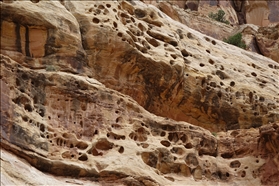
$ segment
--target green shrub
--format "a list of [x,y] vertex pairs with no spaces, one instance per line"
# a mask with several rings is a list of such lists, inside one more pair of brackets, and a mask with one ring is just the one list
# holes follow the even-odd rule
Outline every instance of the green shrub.
[[51,65],[47,65],[45,69],[47,71],[56,71],[58,70],[54,67],[56,66]]
[[229,37],[226,39],[224,39],[224,43],[225,42],[229,44],[233,44],[231,45],[237,46],[244,49],[246,48],[245,42],[243,41],[242,40],[242,34],[240,33],[238,33],[234,35]]
[[229,24],[229,21],[225,20],[224,16],[225,14],[226,13],[222,10],[219,10],[218,13],[213,14],[212,11],[209,15],[209,17],[219,22],[226,23],[224,24]]
[[216,137],[217,135],[217,133],[216,132],[212,132],[212,135]]

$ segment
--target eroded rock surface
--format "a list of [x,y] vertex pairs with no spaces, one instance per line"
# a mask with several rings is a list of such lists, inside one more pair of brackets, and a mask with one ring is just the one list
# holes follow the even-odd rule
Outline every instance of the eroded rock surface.
[[270,174],[268,167],[272,167],[275,171],[278,165],[271,162],[277,162],[278,148],[278,124],[267,125],[259,129],[240,130],[224,133],[218,133],[217,138],[207,130],[190,124],[159,117],[147,112],[129,97],[107,88],[93,79],[61,72],[48,72],[44,70],[31,70],[24,67],[7,57],[1,56],[1,104],[2,146],[28,161],[31,165],[42,171],[51,173],[60,176],[85,177],[93,177],[94,181],[102,183],[118,182],[127,185],[133,184],[152,185],[173,185],[182,184],[189,179],[200,180],[202,184],[210,185],[212,181],[235,184],[248,180],[256,184],[261,182],[266,183],[273,183],[277,182],[278,171]]
[[[64,177],[77,178],[77,182],[70,180],[52,180],[58,183],[87,184],[90,180],[97,184],[140,185],[213,185],[218,181],[220,185],[273,184],[278,184],[278,121],[279,113],[278,82],[278,63],[259,55],[239,49],[193,30],[182,24],[174,21],[154,6],[135,1],[130,2],[106,1],[50,1],[30,2],[16,1],[12,3],[1,3],[1,147],[28,161],[21,164],[24,168],[28,163],[41,171]],[[4,183],[27,183],[35,185],[42,183],[38,180],[30,181],[22,175],[16,178],[10,165],[14,165],[14,160],[5,157],[1,163],[5,178]],[[57,18],[52,16],[57,12]]]
[[[45,41],[53,41],[48,44],[39,46],[37,48],[45,47],[54,49],[60,46],[55,53],[41,57],[33,58],[28,57],[23,51],[9,48],[16,48],[19,38],[15,39],[10,45],[4,44],[2,48],[3,53],[33,68],[52,68],[67,72],[82,73],[95,78],[110,88],[131,96],[141,105],[150,112],[177,120],[186,121],[216,131],[240,128],[247,128],[273,122],[278,119],[278,75],[277,70],[279,66],[271,60],[245,51],[238,50],[234,47],[201,34],[185,26],[174,21],[152,6],[148,6],[140,2],[133,5],[127,2],[71,2],[64,2],[65,9],[59,2],[40,2],[32,6],[41,6],[46,8],[52,6],[65,12],[61,18],[65,28],[70,28],[74,25],[75,33],[69,32],[68,36],[77,38],[72,49],[64,43],[69,41],[61,40],[60,29],[47,29],[47,33],[53,33]],[[16,14],[8,17],[8,12],[21,11],[26,12],[27,22],[20,23],[25,27],[31,23],[27,18],[34,16],[35,12],[31,9],[27,11],[20,9],[25,2],[15,2],[11,4],[4,4],[4,19],[1,24],[17,25],[10,20],[12,16],[16,18]],[[32,23],[41,25],[42,21],[33,21]],[[34,36],[26,33],[31,40]],[[4,39],[8,39],[7,34],[3,34]],[[18,26],[13,26],[15,33]],[[69,18],[62,17],[69,14]],[[62,52],[69,50],[69,53]],[[24,46],[29,46],[27,42]]]
[[256,36],[256,38],[257,44],[262,54],[278,62],[279,62],[279,24],[275,25],[277,26],[269,27],[260,27]]
[[[78,73],[82,72],[84,65],[86,64],[85,55],[82,45],[79,24],[73,15],[67,11],[65,7],[59,2],[45,1],[37,3],[33,3],[30,1],[16,1],[12,3],[1,3],[1,53],[10,56],[15,59],[20,63],[30,68],[43,69],[48,68],[51,66],[57,70],[68,71],[66,72]],[[55,11],[55,17],[53,15]]]
[[[266,34],[261,33],[264,30],[269,30],[268,33],[279,23],[278,17],[279,11],[278,7],[279,5],[277,1],[214,1],[201,1],[189,2],[198,4],[198,11],[188,9],[185,3],[189,1],[166,1],[162,2],[150,1],[143,1],[152,4],[158,8],[173,19],[182,23],[195,30],[219,40],[223,40],[223,39],[233,35],[238,31],[242,29],[241,27],[248,27],[253,24],[253,26],[263,27],[258,32],[258,28],[255,34],[246,36],[251,39],[245,39],[247,47],[246,49],[263,55],[279,62],[278,55],[278,44],[279,42],[277,38],[271,38]],[[209,13],[217,13],[219,9],[225,11],[225,20],[229,21],[229,25],[218,22],[208,17]],[[260,39],[256,41],[255,36],[259,34]],[[272,32],[277,32],[275,27]]]
[[[141,105],[148,110],[158,115],[169,117],[178,120],[182,120],[214,130],[223,130],[235,128],[248,128],[252,119],[256,125],[275,121],[279,118],[277,114],[268,113],[267,105],[275,104],[274,110],[278,110],[277,89],[278,81],[277,64],[272,61],[260,56],[237,50],[233,47],[200,34],[178,23],[172,21],[153,7],[144,5],[130,6],[127,2],[120,4],[121,9],[113,12],[113,3],[110,8],[105,8],[101,2],[93,7],[88,7],[86,3],[78,3],[72,2],[65,6],[72,12],[81,24],[85,49],[88,55],[88,62],[93,72],[94,77],[109,87],[131,96]],[[268,74],[273,74],[269,79],[261,74],[264,70]],[[263,88],[270,84],[270,94]],[[257,111],[258,103],[264,108]],[[88,8],[92,13],[86,13]],[[265,101],[259,101],[260,96]],[[109,14],[111,19],[106,19]],[[246,119],[241,117],[245,114]],[[74,9],[70,7],[80,7]],[[208,55],[203,55],[204,51]],[[169,23],[173,24],[169,27]],[[110,70],[107,70],[108,65]]]
[[[279,9],[278,10],[279,5],[277,1],[271,1],[265,0],[255,1],[251,0],[243,1],[235,0],[229,1],[209,0],[211,1],[203,0],[182,0],[180,1],[172,0],[170,1],[164,1],[170,4],[176,6],[181,9],[187,9],[193,11],[197,11],[207,15],[211,12],[215,12],[217,8],[220,8],[226,12],[226,19],[230,21],[230,23],[235,24],[254,24],[260,26],[267,26],[270,24],[275,24],[279,23],[278,13]],[[162,2],[144,0],[144,2],[152,4],[156,6]]]

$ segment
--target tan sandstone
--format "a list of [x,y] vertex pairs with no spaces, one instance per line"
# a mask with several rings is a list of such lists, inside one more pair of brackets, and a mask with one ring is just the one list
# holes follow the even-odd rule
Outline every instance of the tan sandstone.
[[[198,185],[274,185],[278,184],[279,114],[279,65],[273,60],[249,51],[243,50],[189,28],[185,25],[175,21],[154,6],[137,1],[35,1],[16,1],[8,3],[1,2],[1,148],[5,149],[1,155],[1,184],[27,184],[34,185],[50,183],[84,185]],[[33,179],[26,175],[29,170],[36,175]]]
[[[258,29],[251,35],[245,36],[245,40],[248,50],[261,54],[278,62],[279,61],[278,54],[278,37],[271,38],[266,34],[262,34],[262,30],[271,29],[273,33],[277,33],[278,28],[276,26],[279,22],[278,16],[279,12],[279,5],[277,1],[215,1],[195,1],[198,7],[196,11],[187,8],[186,3],[189,1],[166,1],[162,2],[152,1],[143,1],[158,7],[162,11],[173,19],[182,23],[195,30],[219,40],[222,40],[237,33],[245,27],[255,26],[262,27],[258,34]],[[219,9],[225,11],[225,18],[231,25],[226,25],[225,23],[221,23],[209,18],[209,13],[217,13]],[[256,39],[256,35],[260,35],[258,39]]]
[[[260,183],[277,183],[278,165],[272,162],[278,162],[278,150],[279,128],[278,124],[266,125],[258,129],[227,131],[229,132],[214,133],[190,124],[156,116],[146,111],[128,96],[107,88],[96,80],[62,72],[48,72],[44,70],[31,70],[23,67],[9,58],[1,56],[1,97],[2,147],[16,154],[38,169],[55,175],[69,177],[61,179],[48,176],[48,179],[64,182],[69,181],[70,177],[82,178],[76,183],[87,183],[88,177],[95,182],[108,184],[115,183],[126,185],[136,184],[149,185],[176,185],[188,183],[195,185],[211,185],[215,182],[220,182],[220,185],[251,183],[256,185]],[[9,153],[4,150],[3,164],[1,163],[5,185],[11,182],[19,183],[23,180],[17,180],[8,165],[17,161],[22,164],[22,169],[26,170],[26,163],[22,160],[12,160],[5,154]],[[27,182],[32,184],[41,183],[36,178]],[[42,173],[31,169],[42,178]],[[22,172],[21,177],[26,173]],[[270,168],[275,171],[270,172]]]

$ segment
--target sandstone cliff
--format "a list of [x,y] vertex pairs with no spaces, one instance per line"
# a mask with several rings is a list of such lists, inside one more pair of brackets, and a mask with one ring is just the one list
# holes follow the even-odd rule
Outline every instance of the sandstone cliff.
[[[55,183],[59,184],[110,185],[186,185],[213,185],[217,182],[221,185],[250,184],[278,185],[279,167],[278,145],[279,137],[279,65],[275,61],[252,52],[243,50],[201,33],[188,27],[177,17],[178,22],[172,19],[155,6],[138,1],[13,1],[15,2],[1,2],[1,173],[3,185],[26,183],[32,185]],[[24,177],[30,170],[36,177]],[[261,31],[262,35],[271,35],[272,31]],[[233,32],[231,26],[224,26],[228,30],[223,33]],[[257,35],[257,40],[261,42],[261,35]],[[21,167],[23,171],[19,172],[16,167]],[[199,20],[209,20],[200,16]],[[38,169],[29,168],[29,164]],[[196,6],[188,3],[188,7]]]
[[[278,19],[279,11],[279,4],[275,1],[221,1],[217,0],[205,1],[202,0],[198,1],[189,0],[179,1],[152,1],[144,0],[144,2],[152,4],[157,7],[162,11],[173,19],[187,25],[187,26],[207,35],[219,40],[222,40],[238,32],[242,32],[245,36],[246,45],[248,45],[247,50],[253,51],[268,57],[278,62],[279,62],[279,54],[278,45],[279,41],[278,37],[279,33],[278,31],[279,17]],[[218,13],[218,10],[223,10],[225,13],[225,19],[229,21],[230,25],[218,22],[208,18],[209,13]],[[253,32],[243,32],[243,27],[250,27],[253,23]]]

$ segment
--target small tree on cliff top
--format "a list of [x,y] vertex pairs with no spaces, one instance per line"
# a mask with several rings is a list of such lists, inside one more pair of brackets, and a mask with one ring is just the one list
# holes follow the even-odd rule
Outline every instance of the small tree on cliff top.
[[224,24],[229,24],[229,20],[228,22],[224,17],[225,13],[223,10],[219,10],[218,13],[213,14],[212,11],[209,15],[209,17],[219,22],[226,23]]
[[229,37],[226,39],[224,39],[224,43],[225,41],[226,43],[234,45],[244,49],[246,48],[245,42],[243,41],[242,40],[242,34],[240,33],[238,33],[234,35]]

